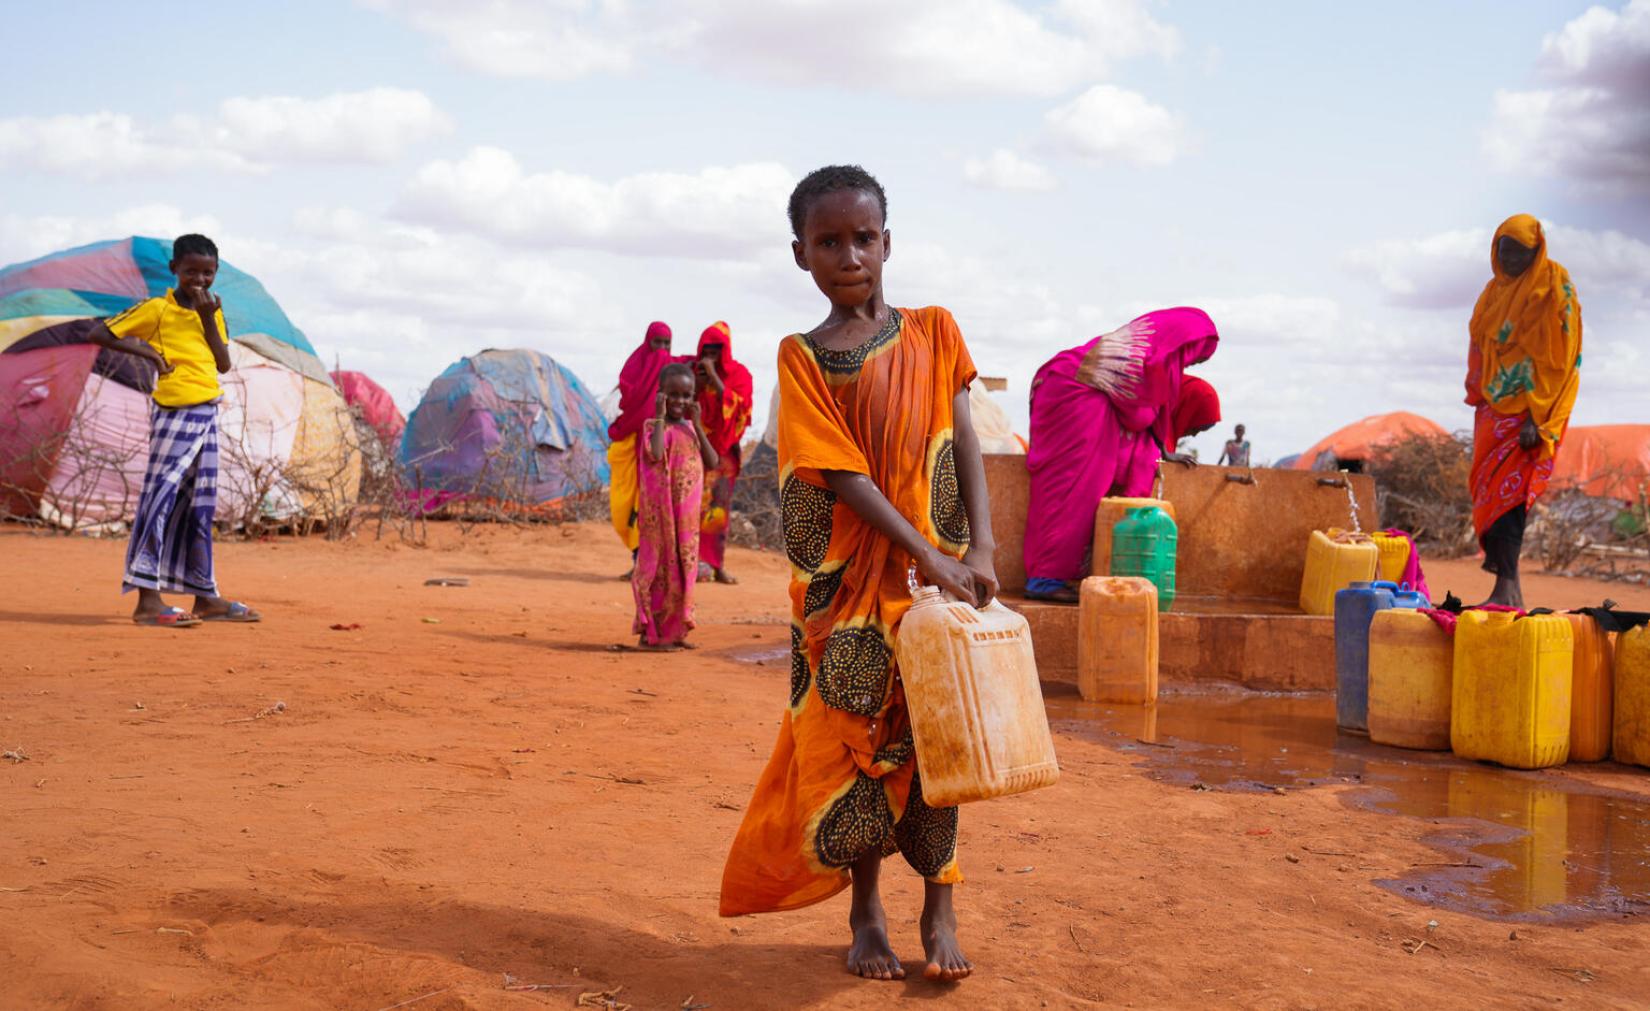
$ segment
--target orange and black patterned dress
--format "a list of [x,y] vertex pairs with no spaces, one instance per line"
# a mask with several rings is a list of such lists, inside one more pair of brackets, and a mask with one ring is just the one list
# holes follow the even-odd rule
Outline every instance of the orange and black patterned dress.
[[798,908],[827,898],[850,884],[850,865],[869,851],[900,852],[920,875],[939,883],[961,882],[956,856],[957,808],[931,808],[923,802],[894,648],[899,622],[910,605],[907,572],[911,559],[827,490],[822,471],[866,473],[900,513],[934,545],[961,558],[971,537],[957,479],[952,425],[954,396],[974,380],[974,366],[954,320],[943,307],[889,311],[889,321],[873,339],[850,351],[829,351],[798,334],[780,345],[778,443],[782,521],[791,568],[791,672],[789,701],[772,755],[758,782],[725,866],[719,911],[725,916]]

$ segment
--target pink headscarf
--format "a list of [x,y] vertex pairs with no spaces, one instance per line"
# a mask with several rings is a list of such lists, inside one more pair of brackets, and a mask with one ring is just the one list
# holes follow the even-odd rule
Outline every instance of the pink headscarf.
[[1031,393],[1031,435],[1027,463],[1031,476],[1031,497],[1025,545],[1026,570],[1029,577],[1073,580],[1082,574],[1085,553],[1093,537],[1093,519],[1101,498],[1111,495],[1142,497],[1150,495],[1161,457],[1158,442],[1171,449],[1176,438],[1173,408],[1180,402],[1186,367],[1207,360],[1218,348],[1218,332],[1207,314],[1197,308],[1183,307],[1151,312],[1110,333],[1057,355],[1036,372]]
[[609,439],[616,442],[630,437],[640,431],[648,417],[654,413],[660,372],[672,359],[670,348],[654,349],[651,342],[658,337],[671,338],[671,331],[667,324],[655,320],[648,328],[641,346],[630,355],[621,371],[618,384],[620,392],[620,415],[608,426]]

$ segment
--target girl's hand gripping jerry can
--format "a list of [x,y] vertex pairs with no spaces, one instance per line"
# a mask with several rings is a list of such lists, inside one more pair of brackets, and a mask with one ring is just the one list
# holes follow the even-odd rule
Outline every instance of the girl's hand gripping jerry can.
[[982,610],[951,599],[936,587],[917,587],[914,571],[911,579],[914,602],[899,627],[897,651],[925,802],[937,807],[1013,794],[1054,784],[1059,773],[1041,693],[1028,624],[1023,616],[994,601]]

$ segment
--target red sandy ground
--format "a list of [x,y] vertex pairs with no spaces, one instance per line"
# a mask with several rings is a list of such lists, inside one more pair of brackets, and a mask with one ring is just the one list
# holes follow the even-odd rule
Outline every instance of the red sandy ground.
[[[1063,778],[1055,788],[965,809],[962,819],[962,936],[979,974],[959,986],[861,982],[842,971],[847,897],[794,913],[721,921],[714,911],[723,855],[771,742],[788,686],[781,558],[735,552],[742,586],[702,592],[697,653],[666,658],[605,651],[627,634],[631,606],[614,537],[602,527],[483,529],[467,538],[437,526],[431,548],[313,540],[220,545],[219,570],[227,590],[265,609],[265,624],[168,631],[132,627],[116,587],[123,544],[0,531],[0,745],[29,757],[0,763],[0,1006],[7,1008],[568,1008],[585,992],[621,988],[619,1000],[651,1008],[870,1008],[937,998],[956,1007],[1643,1007],[1650,998],[1650,935],[1632,919],[1577,925],[1502,924],[1412,904],[1369,883],[1440,855],[1419,842],[1425,823],[1348,809],[1331,788],[1266,795],[1191,791],[1146,779],[1123,753],[1062,735]],[[917,883],[896,858],[885,877],[897,952],[917,964]],[[1534,594],[1553,603],[1592,602],[1605,593],[1644,607],[1648,593],[1537,579]],[[1435,588],[1488,589],[1469,564],[1433,566]],[[1405,953],[1430,918],[1441,922],[1428,948]],[[469,576],[469,588],[424,587],[426,577]],[[507,992],[503,974],[560,989]],[[280,699],[285,712],[251,718]]]

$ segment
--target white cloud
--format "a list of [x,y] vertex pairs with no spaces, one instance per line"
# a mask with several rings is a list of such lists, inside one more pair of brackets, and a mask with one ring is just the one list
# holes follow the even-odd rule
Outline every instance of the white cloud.
[[145,127],[129,116],[105,111],[91,114],[42,117],[17,117],[0,120],[0,168],[24,168],[51,174],[67,174],[94,179],[136,174],[174,172],[194,168],[252,172],[256,167],[235,152],[206,147],[195,141],[181,142],[164,131]]
[[1035,10],[1004,0],[726,0],[690,5],[656,2],[495,0],[479,5],[461,0],[363,0],[367,5],[406,19],[414,27],[444,41],[455,60],[478,73],[565,80],[597,74],[629,72],[651,60],[664,59],[725,75],[786,84],[803,84],[941,97],[991,94],[1054,95],[1095,79],[1120,60],[1145,55],[1172,58],[1180,48],[1179,32],[1151,16],[1143,0],[1062,0]]
[[1553,87],[1530,90],[1502,90],[1495,93],[1491,122],[1484,136],[1484,148],[1493,165],[1503,171],[1572,179],[1584,185],[1616,190],[1650,188],[1650,86],[1650,0],[1631,0],[1618,12],[1596,5],[1544,39],[1537,70]]
[[330,369],[334,362],[369,372],[408,410],[431,379],[457,359],[489,347],[528,347],[548,352],[586,378],[612,370],[604,343],[593,338],[614,328],[616,314],[597,279],[550,256],[501,249],[485,240],[383,221],[354,209],[320,208],[300,210],[293,223],[299,240],[280,242],[232,236],[219,242],[227,259],[258,277],[312,342]]
[[636,57],[638,26],[625,16],[628,3],[579,0],[491,0],[479,4],[462,0],[361,0],[367,6],[404,18],[415,28],[446,43],[449,55],[465,68],[494,76],[566,81],[603,73],[619,73],[631,69]]
[[1048,112],[1045,119],[1049,142],[1058,150],[1098,163],[1122,162],[1144,166],[1169,165],[1188,149],[1188,138],[1179,117],[1136,92],[1111,85],[1096,85],[1073,100]]
[[969,182],[981,187],[1001,190],[1046,191],[1056,187],[1058,181],[1047,169],[1005,148],[998,148],[986,159],[969,159],[964,166],[964,176]]
[[706,168],[694,174],[644,173],[609,182],[560,171],[528,173],[507,150],[479,146],[457,161],[435,161],[421,168],[402,192],[395,214],[406,221],[452,228],[524,245],[591,247],[629,253],[697,258],[734,257],[782,245],[787,228],[782,211],[796,178],[783,166],[769,162]]
[[145,124],[128,115],[106,111],[88,114],[0,119],[0,165],[93,179],[206,168],[234,172],[261,172],[277,164],[300,162],[370,163],[391,161],[409,146],[449,131],[451,123],[422,92],[388,87],[308,99],[281,96],[228,98],[220,104],[215,118],[176,115],[166,124]]
[[213,216],[188,214],[173,205],[147,204],[105,215],[81,217],[56,215],[30,216],[11,213],[0,215],[0,264],[15,263],[93,242],[138,235],[166,238],[193,232],[216,236],[222,233],[221,223]]
[[[1389,302],[1414,308],[1435,309],[1464,307],[1468,312],[1490,276],[1491,228],[1451,230],[1415,240],[1385,240],[1350,250],[1344,259],[1357,272],[1371,275]],[[1597,231],[1543,222],[1550,256],[1566,266],[1576,283],[1584,305],[1591,294],[1602,292],[1642,302],[1650,298],[1650,244],[1614,230]]]
[[347,162],[380,163],[392,161],[410,146],[445,134],[453,128],[449,119],[421,91],[382,87],[358,92],[339,93],[312,100],[283,96],[226,99],[220,106],[217,124],[213,127],[213,139],[219,146],[264,164],[283,162]]

